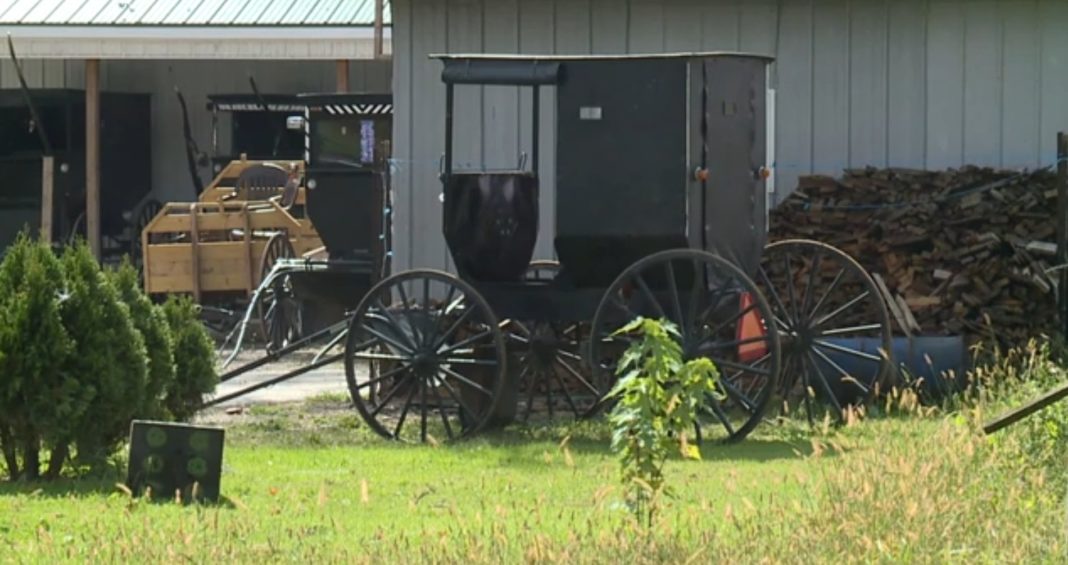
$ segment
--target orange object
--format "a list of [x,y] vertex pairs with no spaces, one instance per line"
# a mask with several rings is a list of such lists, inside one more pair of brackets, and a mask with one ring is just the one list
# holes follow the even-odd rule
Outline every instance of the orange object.
[[[766,336],[762,321],[756,309],[753,309],[743,315],[737,327],[737,340],[741,341]],[[738,357],[741,362],[750,362],[762,358],[767,352],[767,345],[765,341],[757,341],[738,345]],[[753,298],[750,292],[742,292],[739,309],[743,312],[753,307]]]

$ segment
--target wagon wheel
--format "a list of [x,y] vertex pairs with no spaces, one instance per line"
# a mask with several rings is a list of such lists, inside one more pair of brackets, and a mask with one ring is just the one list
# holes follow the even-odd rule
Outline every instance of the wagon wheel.
[[735,266],[719,256],[699,250],[682,249],[661,252],[642,259],[626,269],[615,281],[604,295],[594,317],[589,348],[589,362],[600,390],[607,390],[615,382],[618,359],[635,338],[631,336],[611,336],[613,332],[639,316],[670,320],[679,331],[684,361],[701,357],[711,359],[720,374],[717,394],[709,396],[702,408],[698,434],[710,440],[733,442],[745,438],[762,419],[778,382],[780,355],[778,331],[762,321],[770,319],[771,309],[754,282]]
[[[581,343],[584,335],[588,335],[588,325],[574,322],[512,321],[506,335],[509,347],[509,367],[515,378],[518,398],[522,407],[521,419],[528,422],[536,404],[543,405],[550,420],[560,416],[578,418],[587,414],[604,393],[593,385],[591,376],[584,372],[584,361],[581,354]],[[549,282],[558,274],[560,267],[556,261],[532,261],[526,272],[525,280],[531,282]]]
[[783,363],[782,389],[788,404],[800,398],[810,422],[814,419],[813,396],[822,399],[839,422],[844,421],[849,408],[869,401],[891,371],[891,329],[886,306],[872,278],[856,261],[835,247],[809,240],[785,240],[767,245],[758,278],[771,303],[777,326],[782,337]]
[[142,239],[143,232],[146,227],[156,216],[162,208],[162,204],[154,199],[149,199],[139,206],[131,224],[130,255],[131,262],[137,270],[143,282],[144,262]]
[[[416,270],[398,274],[379,281],[362,299],[351,319],[346,340],[345,359],[346,376],[352,400],[364,420],[375,432],[388,439],[425,442],[435,438],[452,440],[468,436],[482,429],[498,415],[504,390],[506,365],[504,338],[497,319],[486,300],[469,284],[447,273],[429,270]],[[364,378],[362,362],[369,362],[368,375]]]
[[[300,302],[295,294],[289,274],[283,273],[276,276],[267,287],[263,289],[257,304],[261,330],[266,341],[268,350],[275,351],[299,339],[302,326],[302,314]],[[277,262],[282,259],[294,258],[296,254],[287,234],[282,232],[271,235],[262,253],[259,266],[261,284],[268,276]]]

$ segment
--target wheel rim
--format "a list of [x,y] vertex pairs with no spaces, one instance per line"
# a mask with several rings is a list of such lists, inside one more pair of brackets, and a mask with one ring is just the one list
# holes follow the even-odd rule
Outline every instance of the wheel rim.
[[[621,355],[634,339],[629,336],[611,336],[617,329],[638,316],[667,319],[678,327],[684,359],[707,358],[715,363],[720,373],[718,394],[707,398],[702,410],[698,432],[704,439],[715,441],[738,441],[748,435],[761,420],[778,382],[780,359],[778,334],[774,326],[762,322],[770,319],[771,309],[753,281],[736,267],[717,255],[697,250],[674,250],[659,253],[642,259],[623,272],[604,295],[594,318],[589,349],[589,362],[600,390],[607,390],[614,383],[616,366]],[[740,329],[751,328],[754,322],[759,329],[756,334],[739,333]]]
[[[291,277],[284,273],[276,276],[262,292],[257,306],[259,314],[261,327],[268,350],[278,350],[298,339],[302,325],[302,313],[299,301],[293,288]],[[264,249],[260,264],[260,280],[264,282],[278,260],[296,257],[295,252],[285,232],[272,235]]]
[[[524,321],[513,320],[508,324],[506,336],[510,355],[509,368],[515,374],[520,419],[527,423],[535,412],[543,413],[549,420],[585,417],[605,393],[594,385],[592,378],[585,369],[581,344],[588,333],[588,324],[564,322]],[[529,283],[550,283],[561,270],[558,262],[545,260],[532,262],[524,278]]]
[[819,399],[839,422],[845,421],[851,408],[867,402],[875,395],[892,368],[890,356],[892,335],[886,306],[872,278],[855,260],[836,248],[819,242],[804,240],[786,240],[767,245],[758,276],[759,284],[769,298],[783,342],[783,368],[782,389],[788,405],[801,403],[809,420],[814,421],[820,408],[812,399]]
[[[375,432],[388,439],[410,442],[428,442],[431,438],[454,440],[476,433],[492,420],[500,404],[506,367],[503,333],[495,316],[483,297],[470,285],[446,273],[435,271],[410,271],[385,279],[374,286],[361,301],[350,322],[345,355],[346,376],[352,400],[364,420]],[[361,374],[365,362],[368,368],[366,377]]]

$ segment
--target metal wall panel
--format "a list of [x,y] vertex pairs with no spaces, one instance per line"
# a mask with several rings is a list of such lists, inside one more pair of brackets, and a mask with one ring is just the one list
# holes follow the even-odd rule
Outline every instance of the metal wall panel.
[[888,58],[887,99],[888,103],[887,140],[888,163],[898,166],[920,168],[924,167],[926,155],[926,84],[927,0],[892,0],[888,8]]
[[[770,84],[776,89],[776,182],[779,201],[794,188],[798,175],[812,173],[838,174],[843,167],[868,165],[936,168],[972,164],[1029,168],[1054,161],[1054,134],[1068,124],[1068,6],[1064,0],[525,0],[501,3],[489,0],[402,0],[395,3],[396,34],[404,38],[405,26],[417,25],[405,43],[394,39],[398,89],[413,92],[406,103],[398,99],[398,129],[407,111],[420,130],[402,145],[403,132],[397,132],[398,168],[419,167],[414,161],[435,162],[442,150],[443,102],[439,62],[426,62],[426,53],[462,46],[470,49],[535,53],[621,53],[631,51],[746,50],[777,55]],[[530,94],[520,92],[516,117],[510,95],[487,92],[476,97],[482,120],[458,126],[457,146],[490,162],[512,149],[510,136],[496,130],[499,125],[516,124],[519,147],[528,149]],[[437,203],[430,221],[425,210],[397,220],[398,240],[407,240],[409,249],[399,249],[399,265],[445,266]],[[439,188],[434,174],[398,171],[398,196],[436,200]],[[551,257],[553,190],[550,179],[542,179],[542,229],[536,256]],[[550,170],[553,142],[552,88],[543,96],[542,165]],[[486,134],[494,140],[483,156],[480,140]],[[509,22],[514,5],[517,22]]]
[[851,6],[849,50],[849,166],[885,166],[887,159],[887,35],[887,0],[875,0],[870,2],[856,3]]
[[1001,41],[990,41],[1001,36],[1001,22],[998,16],[997,2],[992,0],[982,0],[966,4],[964,17],[965,33],[964,79],[963,160],[970,163],[982,161],[989,155],[996,155],[1000,153],[1001,107],[1001,76],[1002,64]]

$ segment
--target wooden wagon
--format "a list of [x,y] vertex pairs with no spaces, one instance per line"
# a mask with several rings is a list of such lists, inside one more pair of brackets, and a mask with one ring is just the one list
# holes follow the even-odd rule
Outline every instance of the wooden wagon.
[[313,256],[323,246],[316,230],[304,214],[305,196],[302,180],[304,163],[300,161],[253,161],[242,158],[224,167],[195,203],[167,203],[142,231],[144,288],[149,295],[179,293],[190,294],[198,302],[230,302],[249,296],[279,257]]

